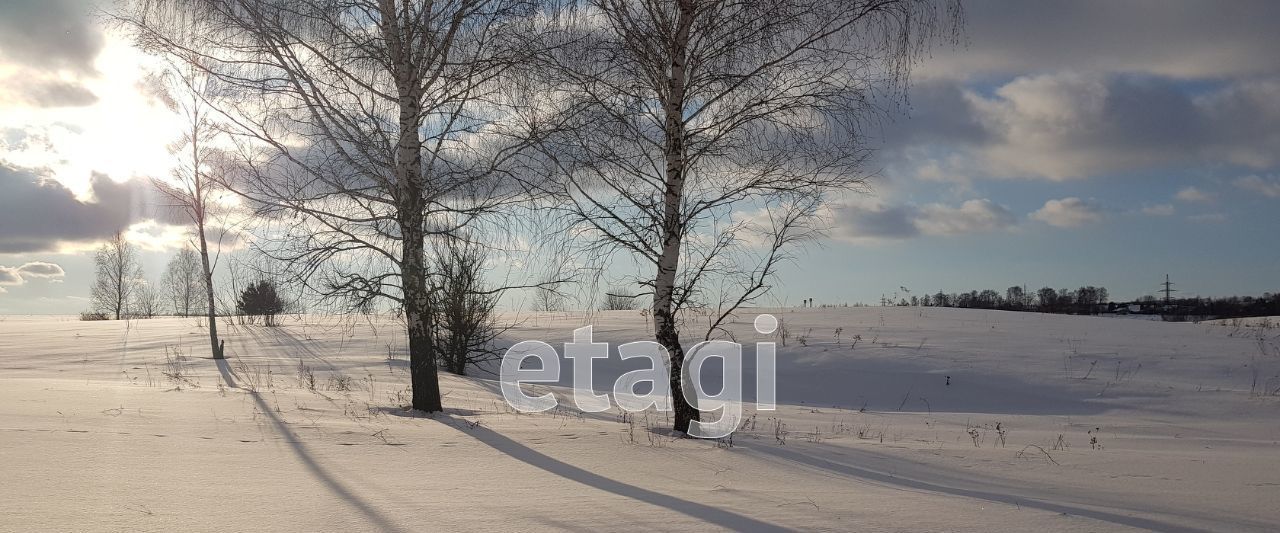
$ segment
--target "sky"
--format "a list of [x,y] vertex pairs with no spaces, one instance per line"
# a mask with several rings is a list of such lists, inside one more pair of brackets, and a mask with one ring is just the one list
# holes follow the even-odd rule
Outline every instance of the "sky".
[[[802,248],[780,274],[772,303],[795,305],[807,297],[819,304],[875,303],[883,296],[993,288],[1106,286],[1117,301],[1155,293],[1167,273],[1183,294],[1207,296],[1280,292],[1280,33],[1280,2],[1148,0],[1054,2],[1050,1],[967,1],[964,43],[938,48],[913,71],[909,102],[866,132],[876,154],[867,166],[872,192],[835,198],[828,235]],[[183,227],[155,220],[150,178],[166,175],[173,160],[166,148],[178,135],[179,120],[139,87],[153,62],[103,27],[83,0],[0,0],[0,314],[76,313],[87,309],[95,246],[115,231],[126,231],[141,248],[146,276],[157,281],[169,256],[186,241]]]

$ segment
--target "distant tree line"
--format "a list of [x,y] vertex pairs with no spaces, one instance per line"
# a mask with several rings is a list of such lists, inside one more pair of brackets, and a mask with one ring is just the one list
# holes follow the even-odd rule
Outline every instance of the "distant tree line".
[[1238,318],[1260,316],[1280,316],[1280,293],[1267,292],[1258,297],[1250,296],[1233,296],[1218,298],[1196,297],[1171,299],[1166,303],[1163,299],[1148,295],[1140,298],[1132,305],[1138,313],[1158,314],[1172,321],[1223,318]]
[[[211,292],[209,285],[212,276],[204,273],[201,254],[190,247],[180,248],[170,260],[158,285],[148,279],[143,270],[138,248],[122,233],[117,233],[100,247],[95,256],[95,278],[91,290],[91,310],[81,313],[82,320],[145,319],[161,316],[209,316]],[[216,316],[238,316],[241,324],[255,322],[257,317],[262,317],[264,325],[273,326],[277,315],[288,310],[289,305],[278,293],[279,283],[272,272],[260,268],[254,273],[259,279],[241,288],[236,280],[245,273],[237,272],[233,263],[229,297],[236,305],[222,304]]]
[[1086,286],[1075,289],[1045,287],[1033,292],[1021,286],[1011,286],[1002,293],[992,289],[948,293],[940,291],[934,294],[883,297],[880,305],[970,308],[1043,312],[1069,314],[1095,314],[1109,311],[1109,293],[1105,287]]
[[1021,286],[1010,286],[1003,293],[990,289],[948,293],[941,291],[933,294],[902,296],[897,293],[881,299],[881,306],[908,306],[945,307],[1039,312],[1065,314],[1100,314],[1107,313],[1160,315],[1169,319],[1236,318],[1240,317],[1280,315],[1280,293],[1265,293],[1261,296],[1234,296],[1218,298],[1177,298],[1167,301],[1148,295],[1131,302],[1111,302],[1106,287],[1087,286],[1074,289],[1044,287],[1033,292]]

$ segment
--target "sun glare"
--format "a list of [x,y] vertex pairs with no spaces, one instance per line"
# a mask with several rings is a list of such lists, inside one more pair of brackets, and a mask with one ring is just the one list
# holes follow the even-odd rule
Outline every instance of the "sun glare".
[[84,199],[88,199],[90,178],[96,171],[120,183],[134,178],[164,177],[174,163],[165,146],[178,136],[180,121],[138,88],[147,69],[158,67],[154,60],[144,55],[116,36],[109,36],[96,62],[97,77],[80,81],[98,98],[92,106],[47,108],[8,105],[0,110],[0,122],[33,128],[43,133],[45,140],[22,151],[6,153],[6,158],[14,164],[49,169],[52,177]]

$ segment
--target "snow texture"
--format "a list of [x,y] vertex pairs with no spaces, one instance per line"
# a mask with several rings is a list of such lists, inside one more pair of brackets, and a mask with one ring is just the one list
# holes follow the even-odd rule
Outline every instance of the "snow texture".
[[[211,361],[200,320],[171,318],[122,322],[80,322],[70,317],[0,317],[0,531],[234,531],[659,530],[1026,531],[1275,531],[1280,524],[1280,331],[1272,321],[1180,323],[936,308],[772,309],[790,336],[759,335],[751,328],[755,312],[743,313],[731,329],[751,362],[755,342],[778,342],[778,411],[752,412],[729,443],[671,438],[664,413],[581,413],[567,399],[571,365],[563,363],[564,384],[546,388],[562,396],[561,407],[543,414],[519,414],[504,405],[493,377],[442,377],[446,412],[431,417],[409,412],[404,329],[394,318],[289,317],[277,328],[223,324],[229,361]],[[632,312],[524,315],[502,340],[570,341],[573,328],[593,324],[596,341],[618,344],[653,337],[643,314]],[[596,364],[597,391],[630,368],[615,357]]]

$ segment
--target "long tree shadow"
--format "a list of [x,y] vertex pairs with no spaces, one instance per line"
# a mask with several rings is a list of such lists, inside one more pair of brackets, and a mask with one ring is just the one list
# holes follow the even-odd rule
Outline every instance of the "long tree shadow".
[[1157,531],[1180,533],[1204,533],[1205,530],[1183,525],[1177,522],[1152,519],[1076,505],[1071,503],[1058,503],[1007,492],[955,486],[918,480],[841,463],[784,447],[762,446],[743,442],[742,447],[762,455],[771,456],[792,463],[803,465],[846,477],[892,487],[965,497],[1083,517],[1128,527]]
[[296,353],[317,361],[327,366],[330,371],[336,372],[339,370],[337,366],[315,349],[312,344],[288,331],[287,327],[264,327],[263,331],[279,345],[285,349],[292,350]]
[[[257,391],[241,389],[253,399],[259,411],[267,417],[282,440],[289,444],[296,456],[313,476],[320,481],[336,496],[353,507],[365,516],[378,531],[396,532],[405,531],[392,523],[370,504],[354,493],[316,461],[302,441],[264,400]],[[227,388],[239,388],[236,384],[233,373],[226,359],[215,361]]]
[[[572,407],[573,403],[571,399],[571,388],[557,386],[529,389],[530,385],[526,384],[522,386],[532,394],[540,394],[548,391],[557,397],[557,406],[551,413],[570,418],[588,419],[609,422],[618,422],[618,415],[616,411],[589,412]],[[499,379],[475,378],[470,382],[493,394],[497,400],[502,401],[503,395]]]
[[239,388],[234,378],[234,375],[229,366],[228,360],[224,359],[216,359],[215,362],[226,387],[235,389]]
[[469,427],[465,420],[449,415],[440,415],[433,419],[440,421],[513,458],[552,474],[600,490],[660,507],[711,523],[722,528],[740,531],[789,531],[783,527],[715,507],[678,498],[614,480],[561,461],[536,451],[496,432],[478,425]]

